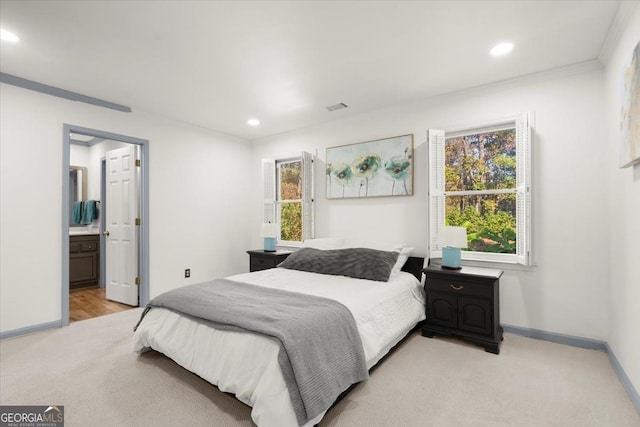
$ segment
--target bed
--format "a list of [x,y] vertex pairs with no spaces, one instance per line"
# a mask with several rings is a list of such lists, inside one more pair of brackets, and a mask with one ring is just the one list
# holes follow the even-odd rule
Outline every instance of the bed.
[[[283,263],[277,268],[236,275],[223,279],[224,283],[199,284],[199,289],[208,289],[214,285],[253,288],[271,294],[294,294],[304,298],[318,298],[319,303],[326,300],[346,309],[353,320],[358,339],[346,337],[347,341],[360,341],[361,345],[353,344],[363,355],[366,370],[371,369],[425,317],[424,293],[420,280],[424,258],[409,257],[407,251],[397,251],[390,269],[388,254],[384,261],[369,259],[370,253],[354,252],[354,249],[328,250],[304,248],[287,258],[292,261],[288,267]],[[318,424],[335,399],[355,382],[366,378],[358,376],[333,388],[330,403],[325,399],[322,407],[303,416],[287,370],[282,363],[282,354],[294,354],[276,338],[259,333],[248,332],[244,326],[229,328],[222,319],[217,323],[201,319],[198,314],[180,312],[153,302],[162,298],[156,297],[147,308],[134,332],[134,350],[139,353],[152,349],[164,354],[180,365],[218,387],[221,391],[234,394],[240,401],[252,407],[251,417],[257,426],[312,426]],[[317,337],[308,342],[323,341],[323,334],[333,335],[340,327],[325,327],[319,321],[309,321],[320,327]],[[382,270],[382,276],[389,269],[388,281],[354,277],[352,272],[359,269],[355,276],[370,275],[372,270]],[[332,263],[338,263],[337,275],[335,265],[324,271],[327,258]],[[305,323],[297,321],[286,323],[292,325]],[[330,356],[331,362],[323,365],[333,365],[334,359]],[[395,253],[391,251],[374,251],[382,253]],[[315,332],[306,335],[315,337]]]

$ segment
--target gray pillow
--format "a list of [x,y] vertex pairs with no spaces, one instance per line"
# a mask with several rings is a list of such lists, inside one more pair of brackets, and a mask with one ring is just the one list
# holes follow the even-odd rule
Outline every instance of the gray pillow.
[[311,248],[302,248],[288,256],[278,267],[310,272],[333,275],[338,275],[384,282],[388,281],[393,267],[398,257],[398,252],[386,251],[364,248],[354,248],[330,250],[322,250]]

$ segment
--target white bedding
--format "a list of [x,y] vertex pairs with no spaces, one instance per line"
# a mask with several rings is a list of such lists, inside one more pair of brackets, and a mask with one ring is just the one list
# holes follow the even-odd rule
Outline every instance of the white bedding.
[[[163,353],[182,366],[214,384],[222,391],[235,394],[238,399],[252,407],[252,419],[257,425],[268,427],[298,426],[296,418],[277,358],[279,348],[277,343],[270,338],[254,334],[218,330],[181,316],[166,309],[154,308],[147,314],[134,335],[134,351],[141,352],[150,348]],[[354,317],[363,345],[368,368],[372,367],[420,321],[425,318],[424,295],[420,282],[411,274],[402,272],[395,275],[387,283],[337,276],[332,276],[279,268],[266,270],[227,277],[231,280],[325,297],[334,299],[350,309]],[[311,427],[322,419],[324,413],[305,424]]]

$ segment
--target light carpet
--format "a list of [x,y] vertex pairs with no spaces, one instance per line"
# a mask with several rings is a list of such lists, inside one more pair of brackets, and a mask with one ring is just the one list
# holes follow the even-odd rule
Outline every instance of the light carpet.
[[[369,380],[358,385],[327,413],[320,426],[474,426],[487,426],[640,427],[640,418],[604,352],[572,347],[506,333],[500,355],[487,354],[483,348],[451,337],[424,338],[415,332],[372,372]],[[67,327],[0,341],[0,405],[65,405],[65,427],[118,426],[251,426],[250,408],[155,351],[139,356],[132,351],[132,329],[139,317],[141,308],[74,323]]]

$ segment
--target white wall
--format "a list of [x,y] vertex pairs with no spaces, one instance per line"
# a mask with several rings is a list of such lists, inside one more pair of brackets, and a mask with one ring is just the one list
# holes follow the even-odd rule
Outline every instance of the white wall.
[[[427,168],[426,132],[429,127],[451,130],[528,111],[534,112],[533,227],[536,267],[528,269],[508,267],[501,281],[501,322],[505,324],[606,341],[607,329],[608,269],[606,265],[609,212],[607,202],[608,174],[602,167],[602,160],[607,157],[607,147],[602,142],[604,137],[603,68],[596,62],[589,64],[441,97],[420,103],[387,109],[263,139],[253,141],[252,170],[259,170],[261,158],[289,154],[303,149],[309,151],[318,150],[320,161],[316,169],[317,237],[369,237],[383,243],[405,242],[417,248],[418,253],[425,254],[428,239]],[[324,168],[325,148],[340,145],[399,135],[413,133],[415,163],[414,196],[363,200],[326,200],[324,186]],[[253,224],[260,224],[260,175],[255,173],[252,197]],[[253,246],[259,247],[260,243],[257,233],[251,235]]]
[[610,177],[606,200],[609,204],[610,216],[609,230],[610,234],[610,270],[608,278],[611,288],[609,305],[610,319],[608,334],[608,343],[637,391],[640,393],[640,233],[640,165],[623,169],[618,169],[619,159],[622,83],[623,73],[630,60],[634,48],[640,41],[640,5],[637,5],[629,20],[626,31],[622,34],[619,42],[607,62],[605,86],[606,94],[607,133],[604,144],[609,155],[605,164],[606,172]]
[[[90,148],[86,146],[76,145],[71,145],[70,150],[70,166],[89,167],[90,159]],[[87,176],[87,182],[89,179]]]
[[[0,83],[0,331],[4,332],[61,320],[61,285],[61,263],[61,231],[62,169],[62,127],[66,123],[150,140],[150,297],[177,286],[229,275],[247,270],[246,192],[249,183],[244,174],[244,168],[250,155],[250,146],[247,141],[196,127],[150,116],[143,113],[123,113],[54,97]],[[192,279],[183,279],[183,272],[187,267],[192,269]]]

